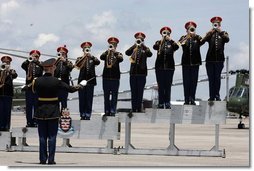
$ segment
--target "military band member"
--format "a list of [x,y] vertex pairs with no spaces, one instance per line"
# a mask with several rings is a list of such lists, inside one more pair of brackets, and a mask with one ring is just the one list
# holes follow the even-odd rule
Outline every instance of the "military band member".
[[139,32],[134,35],[136,39],[135,44],[128,49],[125,53],[126,55],[130,56],[131,65],[130,68],[130,81],[131,93],[132,111],[135,112],[142,112],[142,105],[144,89],[146,83],[147,69],[147,57],[151,57],[152,53],[148,47],[144,45],[144,40],[146,36],[143,32]]
[[190,21],[185,24],[185,27],[187,34],[185,35],[180,38],[179,42],[182,47],[183,51],[181,63],[182,67],[183,82],[184,92],[185,105],[192,104],[190,105],[195,105],[195,99],[197,84],[199,71],[199,67],[202,63],[201,57],[200,48],[204,43],[201,42],[202,37],[196,34],[196,29],[197,25],[194,21]]
[[13,79],[17,78],[18,75],[17,75],[16,71],[10,68],[11,63],[12,59],[10,56],[2,56],[1,59],[2,64],[0,66],[0,131],[9,131],[11,123],[11,113],[13,94]]
[[78,83],[79,83],[83,80],[87,80],[87,85],[81,90],[79,90],[79,108],[81,120],[90,120],[90,118],[92,113],[92,109],[94,90],[94,86],[97,84],[96,79],[95,67],[100,64],[100,62],[97,58],[92,55],[91,56],[91,51],[92,43],[88,42],[85,42],[81,44],[81,48],[83,49],[84,55],[80,57],[78,57],[76,62],[75,64],[76,68],[80,69],[80,71],[78,79]]
[[220,95],[221,77],[221,73],[223,69],[224,65],[225,58],[224,53],[224,49],[225,43],[229,43],[229,36],[227,32],[221,30],[221,26],[222,18],[217,16],[210,19],[213,28],[206,34],[202,41],[204,42],[208,42],[209,46],[208,51],[206,57],[206,68],[209,81],[209,101],[213,101],[214,100],[219,101],[221,100]]
[[170,35],[171,33],[171,28],[169,27],[165,27],[161,28],[160,33],[162,35],[162,39],[157,41],[156,42],[153,47],[154,50],[157,50],[157,56],[155,64],[156,80],[157,80],[158,88],[159,101],[158,108],[164,108],[164,104],[166,109],[170,109],[171,107],[170,101],[171,97],[171,87],[175,68],[174,53],[179,47],[175,41],[171,39]]
[[26,71],[26,84],[27,86],[25,94],[26,98],[26,113],[27,127],[36,127],[36,122],[34,118],[33,120],[33,116],[36,110],[37,106],[37,94],[32,92],[31,85],[32,82],[34,78],[36,78],[42,76],[43,72],[43,68],[39,60],[40,55],[41,55],[39,51],[37,50],[32,50],[29,55],[30,55],[28,59],[22,63],[21,67]]
[[[119,63],[123,61],[123,55],[119,52],[116,51],[117,45],[120,41],[118,39],[114,37],[110,37],[108,40],[109,46],[108,50],[103,53],[100,57],[100,59],[105,61],[103,72],[103,81],[104,101],[104,108],[105,116],[115,116],[117,104],[118,94],[120,75],[120,70]],[[111,95],[111,101],[110,98],[110,93]]]
[[[70,85],[70,74],[73,68],[74,67],[72,63],[68,58],[67,53],[68,55],[68,50],[65,45],[62,47],[58,47],[57,50],[58,55],[57,53],[58,58],[56,61],[56,69],[54,73],[54,76],[59,79],[66,83],[66,84]],[[68,91],[62,89],[62,90],[59,91],[59,95],[58,96],[59,100],[61,103],[61,109],[67,108]]]
[[[63,89],[69,92],[74,92],[81,88],[81,86],[70,86],[64,82],[54,77],[54,71],[56,68],[55,63],[56,59],[52,58],[47,60],[42,63],[45,73],[44,75],[38,78],[33,80],[32,87],[33,92],[38,94],[38,107],[36,111],[34,116],[37,120],[38,125],[39,143],[39,149],[40,153],[39,156],[40,164],[46,164],[47,160],[49,164],[56,164],[55,160],[56,138],[58,129],[58,122],[60,115],[60,110],[58,98],[59,89]],[[47,146],[48,148],[48,154],[47,151]]]

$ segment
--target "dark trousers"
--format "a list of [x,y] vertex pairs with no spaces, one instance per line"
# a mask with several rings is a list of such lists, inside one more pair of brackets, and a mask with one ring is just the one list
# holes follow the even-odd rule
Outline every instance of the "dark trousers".
[[206,67],[209,83],[209,92],[210,100],[220,99],[220,95],[221,79],[221,73],[223,69],[224,65],[224,62],[208,62],[206,63]]
[[80,117],[85,117],[89,118],[91,117],[92,109],[93,100],[94,90],[94,85],[86,85],[83,89],[79,90],[79,105]]
[[[109,115],[114,116],[116,112],[117,103],[118,95],[119,84],[119,80],[113,80],[103,79],[103,83],[104,99],[104,110],[105,114]],[[110,100],[110,96],[111,94],[111,98]]]
[[144,89],[146,82],[146,76],[130,76],[130,82],[131,94],[132,110],[132,111],[137,112],[135,111],[141,112],[142,106],[143,97]]
[[65,90],[61,89],[61,91],[60,89],[58,95],[59,101],[61,104],[61,109],[66,108],[67,108],[67,106],[68,92]]
[[[48,159],[48,162],[51,162],[55,161],[56,140],[58,128],[58,119],[52,119],[48,120],[37,120],[38,125],[39,143],[39,152],[40,150],[39,158],[41,162],[46,162]],[[47,146],[48,148],[48,152],[50,153],[47,153]]]
[[38,95],[32,92],[32,90],[28,89],[25,94],[26,98],[26,117],[27,123],[28,125],[32,125],[36,123],[35,119],[33,119],[33,115],[34,115],[37,108]]
[[0,130],[4,131],[8,131],[10,129],[11,119],[11,115],[12,101],[12,97],[10,96],[0,96]]
[[164,103],[166,108],[170,107],[171,93],[171,88],[174,72],[174,70],[163,70],[157,69],[155,70],[156,74],[156,78],[158,86],[159,105],[160,106],[164,108]]
[[197,85],[199,70],[199,65],[195,65],[197,66],[182,66],[183,82],[184,92],[185,102],[188,103],[191,101],[195,101],[195,97]]

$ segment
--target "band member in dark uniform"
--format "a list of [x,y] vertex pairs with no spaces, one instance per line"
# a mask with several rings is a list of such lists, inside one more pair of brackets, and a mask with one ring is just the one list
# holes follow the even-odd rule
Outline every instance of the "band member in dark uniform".
[[219,101],[221,100],[220,95],[221,77],[221,73],[223,69],[224,65],[225,58],[224,53],[224,49],[225,43],[229,43],[229,36],[227,32],[221,30],[221,24],[222,18],[217,16],[210,19],[211,22],[213,27],[206,35],[202,40],[204,42],[208,42],[209,46],[208,51],[206,57],[206,68],[209,81],[209,101],[213,101],[214,100]]
[[[105,61],[103,72],[103,81],[104,101],[104,108],[105,116],[115,116],[117,104],[118,94],[120,76],[120,72],[119,63],[123,61],[123,55],[119,52],[116,51],[117,45],[120,41],[118,39],[114,37],[110,37],[108,40],[109,46],[108,50],[103,53],[100,57],[100,59]],[[111,95],[111,101],[110,98],[110,93]]]
[[[52,58],[42,63],[45,73],[42,77],[37,78],[33,80],[31,88],[34,93],[35,91],[38,95],[38,107],[36,111],[34,116],[37,120],[38,126],[39,141],[39,145],[40,157],[39,155],[40,164],[46,164],[48,159],[48,164],[56,164],[55,160],[56,138],[58,129],[58,122],[60,115],[60,111],[58,98],[58,94],[60,89],[64,89],[69,92],[74,92],[81,88],[81,86],[75,86],[75,87],[67,85],[66,83],[58,79],[53,76],[54,75],[55,65],[56,59]],[[47,153],[47,145],[48,147],[49,153]]]
[[162,29],[161,27],[160,34],[162,35],[162,39],[157,41],[156,42],[153,47],[154,50],[157,50],[157,56],[155,64],[156,80],[157,80],[158,88],[159,101],[158,108],[164,108],[164,104],[166,109],[170,109],[171,107],[170,101],[171,97],[171,87],[175,68],[174,53],[179,47],[175,41],[171,39],[170,35],[171,33],[171,28],[167,27],[163,27]]
[[27,127],[34,127],[36,126],[36,122],[34,118],[33,120],[33,116],[36,110],[37,106],[37,94],[32,92],[31,85],[32,82],[34,78],[36,78],[42,76],[43,72],[43,68],[41,65],[40,60],[39,62],[40,52],[37,50],[32,50],[29,55],[30,55],[28,59],[22,63],[21,67],[26,71],[26,86],[26,94],[25,92],[26,98],[26,113]]
[[[58,55],[57,53],[58,58],[56,62],[56,69],[54,73],[54,76],[59,79],[66,83],[66,84],[70,85],[70,74],[73,68],[74,67],[72,63],[68,58],[67,53],[68,55],[68,50],[65,45],[62,47],[58,47],[57,49]],[[59,91],[59,97],[58,95],[59,100],[61,103],[61,109],[67,108],[67,105],[68,91],[66,91],[62,89],[62,90]]]
[[10,70],[10,66],[12,59],[10,56],[2,56],[1,59],[2,63],[0,66],[0,131],[9,131],[11,123],[11,113],[13,94],[13,79],[17,78],[18,75],[17,74],[15,70],[11,69]]
[[128,49],[125,53],[126,55],[130,56],[130,60],[131,64],[130,69],[130,81],[131,93],[132,111],[135,112],[142,112],[142,105],[144,89],[146,83],[147,69],[147,57],[151,57],[152,53],[148,47],[144,45],[145,34],[141,32],[137,32],[134,36],[136,39],[135,44]]
[[90,120],[90,118],[92,113],[92,109],[94,90],[94,86],[97,84],[96,79],[95,66],[99,65],[101,63],[100,62],[96,57],[92,56],[90,52],[91,52],[92,43],[88,42],[85,42],[81,44],[81,48],[83,49],[84,55],[80,57],[77,58],[75,65],[76,68],[80,69],[80,71],[78,79],[78,83],[79,83],[83,80],[87,80],[87,85],[81,90],[79,90],[79,107],[81,120]]
[[183,81],[185,105],[192,104],[190,105],[195,105],[195,97],[196,91],[199,72],[199,67],[202,63],[201,57],[200,48],[204,43],[201,42],[202,37],[196,34],[196,29],[197,25],[194,21],[190,21],[185,24],[185,26],[187,34],[181,37],[179,41],[179,45],[181,45],[183,50],[181,65],[182,63],[182,69]]

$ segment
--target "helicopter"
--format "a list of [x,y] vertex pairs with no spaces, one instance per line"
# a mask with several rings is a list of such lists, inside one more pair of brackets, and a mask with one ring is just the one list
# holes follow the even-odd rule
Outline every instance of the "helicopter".
[[239,114],[239,117],[240,121],[238,125],[238,129],[242,129],[245,128],[245,124],[242,121],[242,116],[248,117],[249,115],[249,71],[244,69],[240,70],[232,71],[230,71],[230,74],[236,74],[236,79],[235,86],[229,89],[229,96],[227,104],[227,109],[229,112],[233,112]]

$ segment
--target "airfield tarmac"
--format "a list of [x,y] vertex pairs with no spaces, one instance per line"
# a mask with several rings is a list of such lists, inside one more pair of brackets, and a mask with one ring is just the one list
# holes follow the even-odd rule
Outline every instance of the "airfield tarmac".
[[[249,119],[243,119],[247,129],[237,129],[238,119],[227,119],[226,124],[220,126],[220,130],[219,149],[226,149],[226,158],[216,157],[167,156],[151,155],[129,155],[121,154],[117,155],[109,154],[73,153],[57,153],[55,158],[57,163],[55,166],[64,167],[69,166],[73,167],[78,166],[94,166],[98,167],[103,166],[119,166],[123,167],[140,166],[166,166],[183,167],[187,166],[218,167],[230,167],[235,166],[246,167],[250,167],[250,148],[249,123]],[[176,134],[175,145],[180,149],[210,150],[214,145],[215,140],[214,135],[215,125],[184,125],[178,124],[176,127]],[[132,144],[137,148],[145,148],[158,149],[167,148],[169,144],[168,134],[169,132],[169,124],[132,124]],[[8,166],[27,167],[32,166],[34,167],[43,166],[38,164],[39,160],[39,152],[8,152],[0,151],[0,166]],[[72,146],[82,147],[105,147],[107,143],[105,140],[78,140],[72,139],[71,142]],[[14,114],[12,117],[12,123],[13,127],[25,126],[25,118],[24,114]],[[114,141],[114,147],[124,146],[124,124],[121,125],[121,136],[120,140]],[[29,145],[38,145],[38,137],[26,140]],[[61,145],[63,140],[59,139],[57,141],[57,145]],[[78,115],[74,115],[72,119],[78,119]]]

